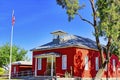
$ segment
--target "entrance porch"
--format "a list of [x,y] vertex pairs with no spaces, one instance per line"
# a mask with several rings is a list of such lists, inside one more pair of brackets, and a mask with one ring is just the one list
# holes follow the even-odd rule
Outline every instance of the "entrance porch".
[[37,74],[38,72],[38,70],[42,70],[42,59],[46,59],[46,63],[43,63],[47,65],[43,67],[46,67],[46,70],[44,72],[44,76],[51,76],[52,77],[56,75],[56,58],[61,56],[60,55],[59,53],[52,52],[48,52],[50,53],[45,53],[33,56],[35,57],[35,77],[41,76]]

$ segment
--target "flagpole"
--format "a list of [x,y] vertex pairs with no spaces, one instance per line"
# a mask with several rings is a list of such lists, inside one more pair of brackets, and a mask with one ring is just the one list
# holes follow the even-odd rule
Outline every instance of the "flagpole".
[[13,37],[13,33],[14,21],[13,19],[14,15],[14,11],[13,9],[12,18],[12,26],[11,35],[10,39],[11,37],[10,46],[10,61],[9,74],[9,80],[11,80],[11,76],[12,64],[12,47]]
[[13,26],[12,24],[11,36],[10,49],[10,62],[9,75],[9,80],[11,80],[11,75],[12,63],[12,46],[13,34]]

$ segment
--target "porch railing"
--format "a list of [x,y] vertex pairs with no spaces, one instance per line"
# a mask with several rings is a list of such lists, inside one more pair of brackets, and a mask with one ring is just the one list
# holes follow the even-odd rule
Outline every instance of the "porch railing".
[[16,77],[20,77],[29,76],[33,76],[34,75],[34,71],[22,71],[14,73],[11,74],[12,78]]

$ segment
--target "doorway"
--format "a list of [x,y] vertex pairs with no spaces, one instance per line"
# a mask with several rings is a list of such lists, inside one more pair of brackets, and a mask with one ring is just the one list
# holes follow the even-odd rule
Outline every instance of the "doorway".
[[[53,60],[53,76],[55,76],[55,74],[56,70],[55,72],[56,68],[55,70],[56,62],[56,57],[47,57],[47,61],[46,72],[46,76],[51,76],[51,73],[52,61]],[[53,58],[53,59],[52,59],[52,58]]]

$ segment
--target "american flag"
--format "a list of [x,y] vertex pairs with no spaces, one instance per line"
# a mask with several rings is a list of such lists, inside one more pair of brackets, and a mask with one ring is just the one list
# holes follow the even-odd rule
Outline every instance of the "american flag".
[[12,16],[12,26],[14,26],[15,22],[14,10],[13,9]]

